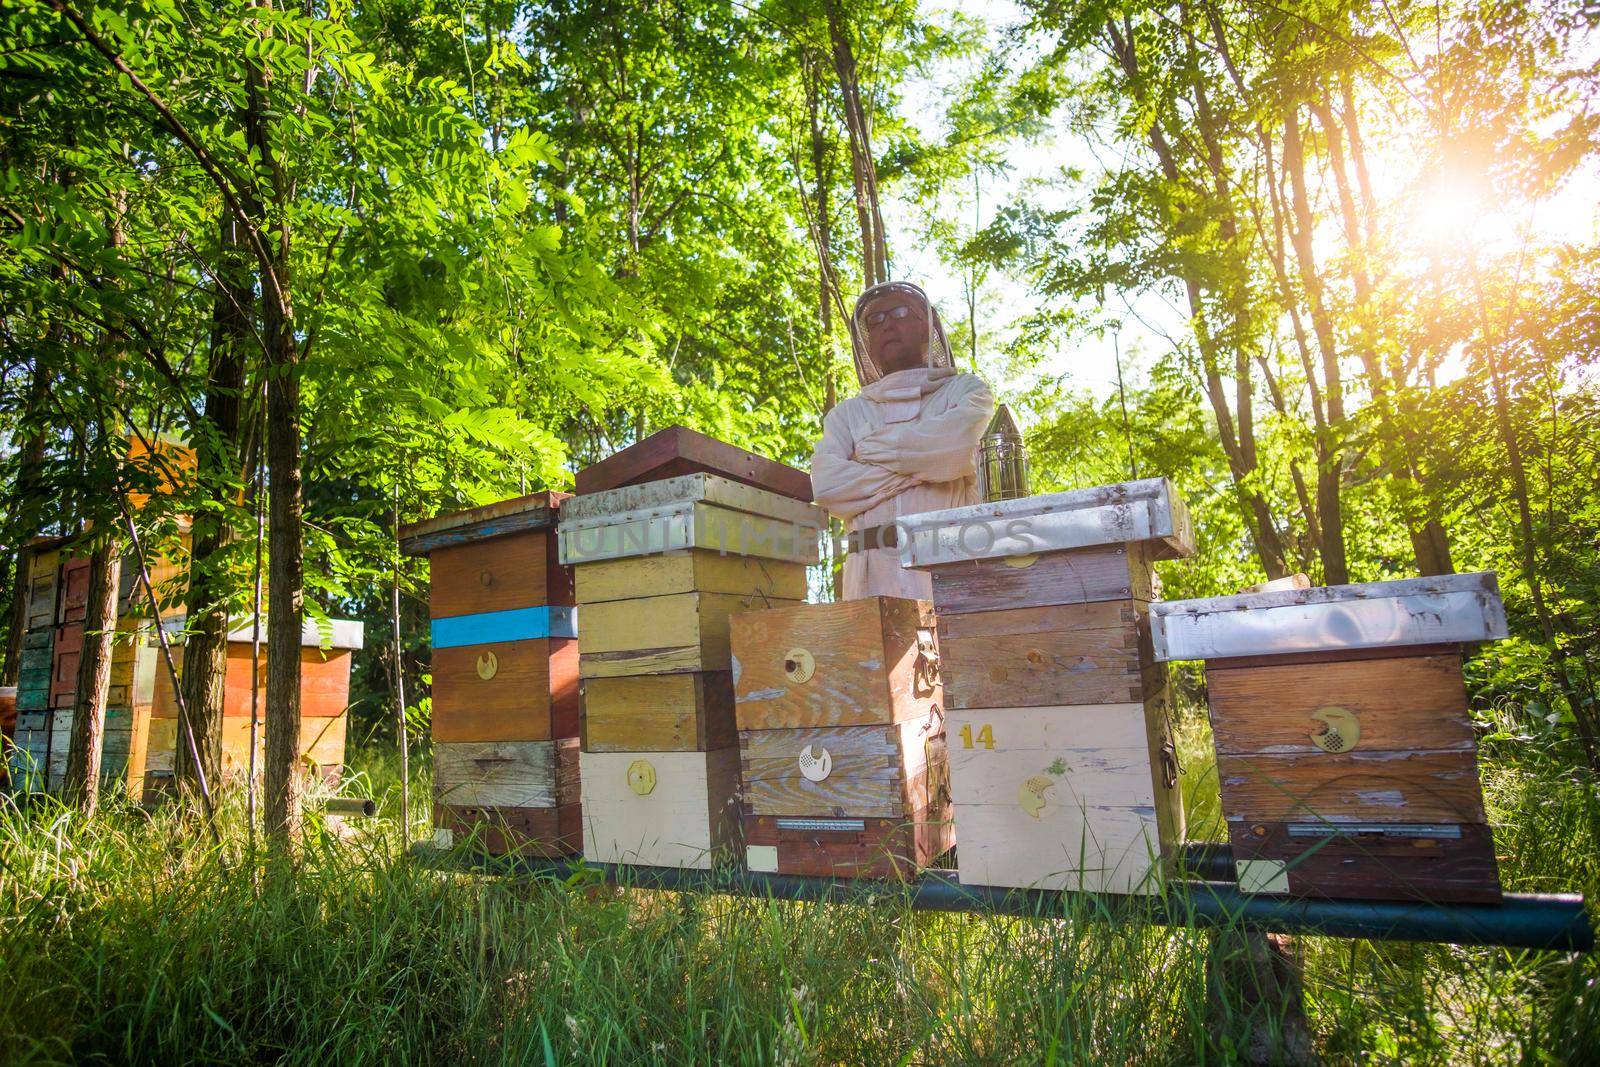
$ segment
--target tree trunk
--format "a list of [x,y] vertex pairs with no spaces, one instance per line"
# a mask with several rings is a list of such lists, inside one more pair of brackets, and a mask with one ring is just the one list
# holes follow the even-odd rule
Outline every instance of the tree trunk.
[[120,538],[113,537],[91,554],[82,647],[63,794],[87,815],[92,815],[98,806],[102,753],[117,615]]
[[269,547],[267,628],[266,741],[264,776],[264,820],[268,837],[284,845],[298,825],[301,787],[299,761],[301,717],[300,684],[300,637],[303,615],[302,477],[298,419],[298,351],[287,307],[271,306],[265,318],[272,374],[268,384],[266,445],[269,495]]
[[262,330],[268,374],[265,447],[269,497],[266,719],[263,779],[263,819],[268,840],[278,852],[286,850],[299,825],[302,782],[299,765],[301,718],[300,687],[300,634],[303,616],[302,476],[299,431],[299,356],[290,291],[291,234],[286,209],[290,195],[289,182],[271,139],[265,94],[266,77],[257,60],[248,65],[245,122],[247,141],[269,174],[276,211],[274,224],[262,235],[271,247],[262,271]]
[[857,67],[847,25],[836,0],[824,0],[829,30],[833,62],[840,86],[843,112],[849,137],[854,194],[862,237],[863,282],[867,288],[888,280],[888,253],[880,209],[871,139],[871,125],[861,101]]
[[[1228,462],[1235,499],[1252,538],[1253,546],[1269,580],[1285,576],[1282,544],[1271,516],[1270,505],[1259,491],[1249,487],[1256,466],[1241,447],[1221,376],[1219,347],[1210,328],[1200,281],[1191,274],[1180,277],[1184,283],[1193,329],[1203,365],[1205,391],[1218,425],[1219,440]],[[1127,79],[1130,93],[1137,99],[1143,100],[1142,77],[1132,34],[1119,29],[1115,21],[1106,22],[1107,40]],[[1167,181],[1177,184],[1183,181],[1172,149],[1158,121],[1150,124],[1148,138]]]
[[1327,426],[1319,436],[1317,493],[1322,529],[1323,582],[1329,585],[1349,584],[1341,500],[1342,453],[1340,440],[1344,422],[1342,378],[1333,326],[1323,300],[1323,289],[1312,249],[1312,217],[1308,196],[1297,104],[1285,109],[1284,164],[1290,178],[1293,225],[1289,228],[1308,308],[1321,356]]
[[[239,470],[238,452],[245,347],[250,341],[253,288],[247,263],[241,260],[235,220],[225,214],[220,224],[219,257],[210,346],[211,356],[205,395],[204,422],[195,428],[197,482],[211,498],[217,509],[199,511],[194,518],[187,604],[188,635],[183,654],[183,687],[206,782],[220,782],[221,751],[231,584],[220,567],[223,551],[236,537],[225,510],[233,504],[230,487]],[[179,746],[176,762],[178,781],[183,788],[198,788],[198,779],[185,746]]]
[[[1363,228],[1345,165],[1345,137],[1327,102],[1313,102],[1311,106],[1328,138],[1328,152],[1351,256],[1351,275],[1355,300],[1357,331],[1356,349],[1369,379],[1379,419],[1385,430],[1379,441],[1392,477],[1396,480],[1401,516],[1411,541],[1417,570],[1422,576],[1454,573],[1447,533],[1432,504],[1421,487],[1417,462],[1418,442],[1397,411],[1394,393],[1403,387],[1403,382],[1391,381],[1376,353],[1371,320],[1373,287],[1368,267],[1372,257],[1369,228]],[[1360,135],[1352,124],[1349,141],[1350,150],[1364,181],[1365,167],[1360,158]]]

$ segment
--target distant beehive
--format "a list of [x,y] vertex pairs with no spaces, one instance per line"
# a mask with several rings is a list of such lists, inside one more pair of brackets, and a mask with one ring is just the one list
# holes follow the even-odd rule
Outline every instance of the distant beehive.
[[[15,748],[11,757],[10,788],[23,792],[58,791],[65,780],[84,639],[89,558],[66,555],[59,547],[63,538],[40,538],[29,545],[25,631],[22,635]],[[101,753],[101,782],[137,798],[142,795],[142,773],[157,664],[156,653],[145,642],[152,629],[136,562],[122,563],[117,636],[114,640]],[[151,564],[151,579],[159,594],[178,569],[163,559]],[[182,608],[167,603],[163,611],[167,618]]]
[[900,519],[910,535],[905,564],[930,570],[939,627],[959,873],[963,883],[1125,893],[1154,891],[1161,864],[1183,835],[1164,668],[1151,657],[1144,616],[1155,593],[1154,560],[1192,553],[1187,513],[1167,482],[1157,479],[925,513]]
[[401,551],[430,558],[433,665],[432,727],[435,774],[434,826],[451,841],[474,837],[487,852],[553,856],[572,854],[581,847],[580,804],[577,759],[578,707],[577,652],[571,569],[558,563],[554,529],[565,493],[539,493],[434,518],[402,529]]
[[[803,473],[680,428],[670,428],[577,475],[580,494],[563,504],[560,559],[575,566],[583,718],[581,767],[585,857],[593,861],[708,868],[737,835],[738,756],[733,711],[729,620],[736,612],[795,603],[806,595],[805,567],[818,561],[817,536],[824,518],[809,502],[809,483]],[[782,488],[775,493],[750,482]]]
[[1461,671],[1461,645],[1505,637],[1505,619],[1494,574],[1480,573],[1324,588],[1292,589],[1159,604],[1152,609],[1155,654],[1162,660],[1204,660],[1225,817],[1242,890],[1253,892],[1341,898],[1497,902],[1500,892],[1492,838],[1483,807],[1473,728]]
[[907,877],[930,864],[953,843],[938,654],[932,606],[926,601],[874,596],[850,602],[805,605],[744,613],[731,620],[736,709],[742,755],[741,791],[747,867],[752,870],[792,874],[855,877]]
[[[338,783],[344,767],[348,724],[349,684],[354,652],[363,646],[363,623],[353,620],[329,620],[328,650],[321,648],[325,636],[315,620],[305,619],[300,635],[301,715],[299,754],[304,772],[331,785]],[[222,780],[240,780],[249,773],[253,672],[258,683],[255,707],[260,716],[256,736],[256,774],[261,775],[264,764],[266,719],[271,715],[266,693],[268,650],[264,616],[260,627],[261,655],[256,671],[252,672],[252,625],[249,619],[233,619],[227,637],[222,730],[220,739]],[[163,663],[153,665],[154,700],[149,719],[147,748],[143,766],[143,794],[151,799],[170,790],[179,747],[186,747],[170,672]],[[182,670],[182,643],[171,642],[174,666]],[[159,657],[158,637],[147,638],[148,653]],[[182,618],[167,622],[169,632],[181,630]]]

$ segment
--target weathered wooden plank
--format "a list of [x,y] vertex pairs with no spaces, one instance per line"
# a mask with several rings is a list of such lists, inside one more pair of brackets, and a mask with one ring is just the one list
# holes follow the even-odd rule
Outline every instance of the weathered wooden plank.
[[736,715],[741,729],[760,730],[829,725],[861,725],[919,719],[943,699],[935,670],[936,640],[930,603],[886,596],[859,600],[754,611],[738,616],[730,627],[735,666]]
[[402,526],[399,532],[400,549],[404,554],[416,556],[427,555],[437,550],[551,527],[559,519],[559,505],[571,495],[559,492],[541,492],[437,516]]
[[586,563],[574,568],[578,603],[587,604],[696,592],[733,594],[749,598],[754,604],[772,600],[804,600],[808,591],[805,565],[697,549],[668,555],[635,557]]
[[1500,885],[1490,827],[1480,824],[1397,826],[1343,828],[1278,822],[1230,825],[1233,853],[1242,870],[1241,887],[1304,897],[1495,904],[1500,901]]
[[1121,599],[1078,604],[996,610],[992,611],[938,614],[937,623],[940,639],[956,639],[975,636],[989,637],[1070,629],[1136,631],[1146,618],[1148,605],[1140,601]]
[[817,508],[807,521],[780,519],[693,501],[668,508],[644,509],[588,520],[563,522],[559,529],[560,559],[565,564],[582,564],[697,549],[811,565],[819,561],[818,537],[826,526],[825,515]]
[[806,876],[856,878],[907,878],[933,863],[954,844],[954,827],[946,812],[943,818],[932,817],[926,810],[905,818],[885,819],[794,819],[748,814],[743,819],[746,865],[749,870]]
[[[1056,608],[989,612],[957,617],[962,636],[944,636],[940,647],[944,668],[946,705],[955,708],[1089,704],[1141,701],[1161,691],[1166,685],[1166,667],[1152,662],[1136,622],[1101,629],[1078,626],[1072,616],[1079,606]],[[972,619],[999,618],[997,634],[974,633],[981,626]],[[1028,622],[1053,623],[1051,630],[1015,632]],[[1055,618],[1041,617],[1041,612],[1058,612]],[[1026,620],[1013,619],[1021,613]]]
[[735,595],[697,592],[583,606],[583,623],[579,635],[580,673],[584,678],[729,669],[731,662],[729,646],[729,617],[752,608],[751,599]]
[[732,680],[729,672],[692,673],[589,679],[583,682],[582,738],[585,752],[714,750],[737,744],[734,721]]
[[1485,819],[1475,753],[1461,750],[1368,752],[1359,749],[1346,753],[1229,755],[1220,753],[1217,761],[1225,815],[1247,822],[1299,821],[1433,823],[1482,823]]
[[434,745],[435,774],[435,795],[440,803],[463,807],[550,808],[577,800],[578,776],[576,738],[559,741],[517,742],[455,742]]
[[[946,713],[951,785],[962,858],[1000,880],[989,884],[1026,887],[1041,879],[1056,889],[1075,885],[1070,875],[1086,874],[1088,888],[1123,892],[1144,876],[1144,840],[1170,847],[1182,836],[1181,799],[1163,772],[1160,749],[1167,732],[1160,708],[1154,701],[1098,705],[955,710]],[[978,847],[982,857],[966,857],[970,822],[978,826],[971,833],[1001,834],[1020,843],[1015,847],[991,841]],[[1135,840],[1141,843],[1132,859],[1124,854]]]
[[49,694],[48,683],[43,687],[24,688],[19,686],[17,701],[18,711],[42,711],[47,709],[49,705]]
[[90,561],[89,557],[69,557],[63,559],[60,569],[57,623],[82,623],[86,617]]
[[1042,554],[1022,566],[1017,559],[984,559],[931,567],[935,606],[940,615],[1115,600],[1150,601],[1153,597],[1153,569],[1138,547],[1115,546]]
[[34,647],[24,647],[21,651],[19,659],[19,672],[39,671],[50,672],[52,661],[52,652],[49,632],[40,635],[30,634],[26,635],[29,639],[41,635],[44,639],[42,645],[35,643]]
[[549,531],[540,530],[484,542],[439,549],[431,553],[430,614],[434,619],[521,608],[549,605],[549,572],[560,565],[554,559],[554,538]]
[[593,861],[708,868],[737,837],[738,748],[705,752],[582,753],[581,758],[584,804],[584,855]]
[[[299,747],[301,767],[308,774],[317,774],[344,765],[349,715],[302,719]],[[179,719],[167,717],[151,717],[145,732],[146,750],[143,762],[146,789],[150,787],[152,777],[173,774],[175,748],[180,742]],[[246,716],[224,716],[220,740],[223,779],[238,779],[247,775],[250,764],[250,719]],[[257,727],[255,768],[258,775],[263,772],[265,748],[265,722]]]
[[1157,825],[1152,809],[1058,805],[1045,807],[1035,819],[1016,805],[958,805],[955,809],[958,873],[961,882],[970,884],[1126,894],[1155,892],[1159,888],[1162,862]]
[[27,630],[34,632],[46,632],[56,622],[58,607],[60,554],[57,549],[30,548],[28,598],[24,624]]
[[810,479],[807,473],[680,426],[672,426],[660,431],[577,473],[574,486],[578,494],[588,494],[610,489],[699,472],[711,473],[804,502],[812,499]]
[[1323,751],[1311,738],[1328,730],[1328,722],[1315,717],[1330,708],[1342,709],[1354,717],[1360,736],[1344,740],[1361,751],[1473,750],[1474,733],[1458,655],[1307,664],[1295,663],[1232,669],[1206,668],[1207,688],[1217,751],[1229,754],[1267,753],[1317,755]]
[[942,717],[932,712],[917,720],[888,725],[740,731],[742,792],[746,813],[778,815],[901,818],[928,807],[943,813],[948,802],[948,773]]
[[556,808],[489,808],[436,804],[434,808],[434,827],[448,832],[446,844],[473,847],[497,856],[516,855],[553,858],[578,853],[582,847],[582,828],[581,805],[572,802]]
[[56,708],[71,706],[75,695],[84,639],[84,625],[81,621],[58,626],[53,647],[53,665],[50,686],[50,706]]
[[[433,736],[436,741],[543,741],[576,734],[578,724],[571,694],[556,707],[552,691],[562,685],[570,689],[575,682],[575,651],[570,640],[553,649],[551,641],[540,639],[441,649],[433,651]],[[552,682],[552,662],[561,675],[558,686]]]

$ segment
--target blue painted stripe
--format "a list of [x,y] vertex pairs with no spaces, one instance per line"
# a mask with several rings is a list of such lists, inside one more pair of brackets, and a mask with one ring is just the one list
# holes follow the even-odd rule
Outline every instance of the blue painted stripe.
[[432,620],[431,627],[433,648],[443,648],[548,637],[569,638],[576,637],[577,617],[575,607],[540,606],[481,613]]

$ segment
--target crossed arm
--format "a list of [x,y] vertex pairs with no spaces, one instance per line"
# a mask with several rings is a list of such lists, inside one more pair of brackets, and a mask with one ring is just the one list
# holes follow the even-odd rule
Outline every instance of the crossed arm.
[[955,481],[975,474],[974,451],[993,410],[992,394],[976,376],[962,376],[956,387],[960,390],[952,406],[935,416],[884,426],[854,442],[838,408],[825,416],[823,436],[812,456],[812,478],[815,501],[831,514],[848,521],[917,483]]
[[851,437],[836,407],[825,416],[823,434],[814,451],[811,464],[814,501],[832,515],[847,522],[919,482],[918,478],[875,463],[861,462],[854,458]]

